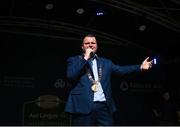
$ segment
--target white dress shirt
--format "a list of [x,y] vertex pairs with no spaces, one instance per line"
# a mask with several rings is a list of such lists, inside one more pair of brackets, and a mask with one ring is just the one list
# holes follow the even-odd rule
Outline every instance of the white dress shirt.
[[[96,87],[99,89],[95,92],[94,93],[94,101],[106,101],[104,93],[100,82],[99,81],[97,85],[99,85]],[[97,81],[98,81],[98,72],[97,63],[96,59],[93,59],[92,62],[92,69],[94,77],[94,80]]]

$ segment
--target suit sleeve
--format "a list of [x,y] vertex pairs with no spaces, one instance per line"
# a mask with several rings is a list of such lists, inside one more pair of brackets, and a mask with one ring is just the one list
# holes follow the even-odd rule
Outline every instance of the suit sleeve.
[[67,78],[74,80],[78,78],[83,72],[85,70],[85,66],[87,63],[87,61],[81,57],[71,57],[67,59],[67,73],[66,71],[67,75]]
[[134,65],[122,66],[111,63],[112,64],[111,68],[112,66],[112,72],[119,74],[125,75],[126,74],[135,73],[133,72],[137,73],[141,72],[140,67],[140,65]]

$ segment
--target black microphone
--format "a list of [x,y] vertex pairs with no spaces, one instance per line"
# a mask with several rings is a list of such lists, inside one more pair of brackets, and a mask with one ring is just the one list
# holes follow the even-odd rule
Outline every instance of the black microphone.
[[90,54],[90,58],[93,58],[95,54],[93,53],[95,52],[91,52]]

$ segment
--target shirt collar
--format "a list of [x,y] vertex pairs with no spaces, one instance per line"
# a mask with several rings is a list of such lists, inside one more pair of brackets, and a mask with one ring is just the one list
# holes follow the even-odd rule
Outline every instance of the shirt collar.
[[98,59],[98,58],[97,54],[93,54],[95,55],[90,59],[95,60],[93,59]]

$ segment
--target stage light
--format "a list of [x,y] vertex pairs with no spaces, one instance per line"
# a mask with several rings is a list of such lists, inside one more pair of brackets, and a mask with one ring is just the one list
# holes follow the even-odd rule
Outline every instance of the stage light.
[[98,8],[97,10],[96,8],[96,16],[103,16],[105,13],[104,9],[102,9]]
[[49,3],[50,4],[46,4],[45,8],[48,10],[52,10],[54,7],[54,5]]
[[140,25],[139,28],[140,31],[145,31],[146,29],[146,25]]
[[153,64],[157,64],[157,59],[155,57],[153,60]]
[[82,8],[79,8],[75,11],[79,14],[82,14],[86,11]]
[[97,12],[96,15],[99,16],[104,15],[104,13],[102,12]]

